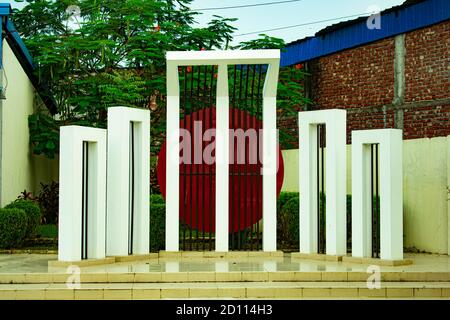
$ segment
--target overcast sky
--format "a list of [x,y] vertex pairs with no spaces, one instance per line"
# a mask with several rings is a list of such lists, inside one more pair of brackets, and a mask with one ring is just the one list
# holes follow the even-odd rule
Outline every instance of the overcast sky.
[[[382,10],[401,4],[405,0],[303,0],[294,2],[254,7],[205,11],[204,10],[197,20],[202,27],[215,15],[239,19],[233,24],[237,29],[234,44],[256,38],[258,34],[239,36],[239,34],[314,22],[325,20],[336,19],[336,20],[302,26],[281,30],[266,32],[265,33],[271,36],[282,38],[287,42],[303,38],[312,35],[319,30],[329,25],[342,21],[354,19],[358,15],[363,15],[374,11],[375,8]],[[192,9],[225,7],[246,5],[284,1],[282,0],[193,0]],[[10,2],[16,7],[20,7],[24,4],[18,4],[11,0],[0,0],[0,2]]]

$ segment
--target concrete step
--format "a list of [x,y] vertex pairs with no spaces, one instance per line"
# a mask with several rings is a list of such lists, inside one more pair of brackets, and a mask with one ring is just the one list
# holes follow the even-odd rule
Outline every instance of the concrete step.
[[[260,272],[256,271],[226,272],[130,272],[126,273],[112,272],[105,272],[92,273],[80,271],[79,280],[82,283],[168,283],[225,282],[307,282],[363,282],[367,280],[371,274],[364,272],[308,272],[294,271]],[[17,284],[64,283],[73,276],[72,274],[60,273],[0,273],[0,284]],[[387,272],[382,271],[380,275],[382,282],[450,282],[450,272],[397,272],[393,271]]]
[[319,299],[364,299],[368,298],[385,299],[450,299],[450,282],[382,282],[380,289],[368,289],[366,282],[272,282],[216,282],[202,283],[196,282],[168,283],[82,283],[79,287],[71,288],[65,284],[59,283],[23,284],[0,284],[0,299],[48,299],[52,300],[67,299],[200,299],[204,298],[237,299]]

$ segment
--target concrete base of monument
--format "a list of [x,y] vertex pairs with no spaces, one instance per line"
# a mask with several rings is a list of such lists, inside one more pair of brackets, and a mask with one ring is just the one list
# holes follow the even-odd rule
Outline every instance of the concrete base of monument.
[[140,261],[145,260],[158,259],[159,257],[158,253],[151,253],[147,254],[140,254],[124,256],[115,256],[111,257],[114,258],[116,263],[121,262],[127,262]]
[[230,251],[226,252],[212,251],[159,251],[159,258],[181,258],[179,259],[217,258],[266,258],[270,257],[275,258],[283,258],[284,254],[283,251],[275,251],[271,252],[259,251]]
[[332,261],[337,262],[342,261],[343,256],[337,255],[331,255],[314,253],[310,254],[297,252],[293,252],[292,254],[291,252],[291,259],[302,259],[309,260],[328,261]]
[[52,260],[48,261],[48,267],[67,267],[73,265],[80,267],[86,267],[102,265],[108,264],[112,264],[116,262],[116,259],[113,257],[105,257],[107,258],[99,259],[88,259],[76,261],[66,261]]
[[376,258],[364,258],[348,256],[344,256],[342,259],[342,262],[350,263],[363,264],[371,265],[388,266],[402,266],[414,264],[412,259],[392,260],[388,260]]

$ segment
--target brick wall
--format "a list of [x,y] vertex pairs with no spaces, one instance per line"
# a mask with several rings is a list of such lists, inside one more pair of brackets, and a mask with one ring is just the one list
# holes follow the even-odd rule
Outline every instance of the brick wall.
[[394,50],[394,43],[393,39],[387,39],[372,44],[345,51],[318,59],[311,64],[312,82],[312,94],[315,102],[321,109],[336,108],[350,108],[382,105],[392,102],[394,93],[394,72],[393,68]]
[[[450,21],[441,23],[405,34],[405,90],[403,102],[394,103],[394,90],[395,82],[394,75],[395,41],[393,37],[360,47],[351,49],[328,56],[309,61],[311,77],[311,93],[314,104],[311,109],[343,108],[348,110],[348,143],[351,143],[350,130],[386,128],[403,128],[404,139],[412,139],[450,135]],[[282,125],[294,126],[295,135],[297,122],[285,120]]]
[[406,57],[405,69],[406,91],[405,102],[450,98],[450,60],[449,56],[450,50],[450,21],[433,26],[415,31],[407,34],[405,39]]

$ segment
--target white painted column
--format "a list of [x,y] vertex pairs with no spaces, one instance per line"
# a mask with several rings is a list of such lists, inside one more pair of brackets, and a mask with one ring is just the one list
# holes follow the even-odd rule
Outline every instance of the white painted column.
[[166,126],[167,140],[166,163],[166,242],[166,251],[179,251],[179,168],[180,158],[179,154],[180,150],[180,130],[179,126],[180,116],[179,107],[180,109],[179,85],[178,68],[176,63],[167,59],[166,75],[167,73],[167,95]]
[[300,202],[299,206],[300,214],[299,224],[300,236],[300,252],[310,254],[318,251],[317,235],[318,216],[317,199],[317,168],[318,164],[316,159],[318,134],[317,124],[326,124],[326,165],[325,175],[326,184],[325,188],[326,198],[326,255],[346,255],[346,111],[338,109],[326,110],[299,112],[299,168]]
[[60,183],[59,214],[58,261],[78,261],[82,259],[82,210],[83,202],[82,198],[83,190],[83,142],[88,142],[88,173],[88,203],[87,258],[92,259],[100,259],[105,257],[105,219],[106,209],[105,205],[106,195],[106,130],[79,126],[65,126],[60,128]]
[[326,184],[325,190],[326,194],[326,254],[331,255],[346,255],[347,251],[346,220],[346,110],[332,110],[332,120],[326,122],[326,155],[327,159],[325,164]]
[[[107,186],[108,190],[107,197],[107,255],[112,256],[128,256],[129,240],[131,236],[132,254],[145,254],[149,252],[149,227],[150,221],[149,208],[150,182],[149,178],[150,144],[150,110],[122,107],[109,107],[108,112],[108,177]],[[134,123],[134,186],[130,186],[130,147],[131,123]],[[130,203],[133,202],[133,226],[129,225]],[[130,189],[134,187],[134,199],[130,199]],[[129,233],[130,226],[133,230],[132,236]]]
[[370,192],[370,149],[370,144],[379,143],[379,162],[380,218],[380,258],[388,260],[403,260],[403,208],[402,163],[402,130],[396,129],[380,129],[378,130],[361,130],[352,132],[352,256],[359,257],[371,257],[371,233],[372,229],[371,214],[372,196]]
[[276,233],[277,220],[276,213],[276,198],[277,172],[278,168],[277,164],[278,152],[277,148],[278,136],[276,128],[276,99],[279,68],[279,59],[273,59],[268,65],[268,69],[264,85],[263,96],[263,140],[262,149],[263,191],[263,251],[269,252],[277,250]]
[[218,69],[216,107],[216,184],[215,198],[216,202],[215,209],[216,214],[215,241],[215,251],[228,252],[229,208],[228,198],[229,192],[229,106],[228,83],[228,73],[226,64],[219,64]]
[[364,145],[353,131],[352,134],[352,216],[352,256],[357,257],[371,257],[371,220],[369,214],[363,214],[371,211],[371,204],[370,171],[370,145]]
[[299,114],[299,188],[300,192],[299,211],[299,230],[300,252],[309,254],[316,253],[318,249],[317,234],[317,200],[317,183],[316,174],[318,164],[316,160],[316,149],[318,134],[317,125],[312,125],[303,120],[303,115],[301,111]]
[[403,260],[403,201],[402,142],[402,130],[394,129],[384,131],[384,138],[385,142],[380,144],[380,258],[388,260]]

